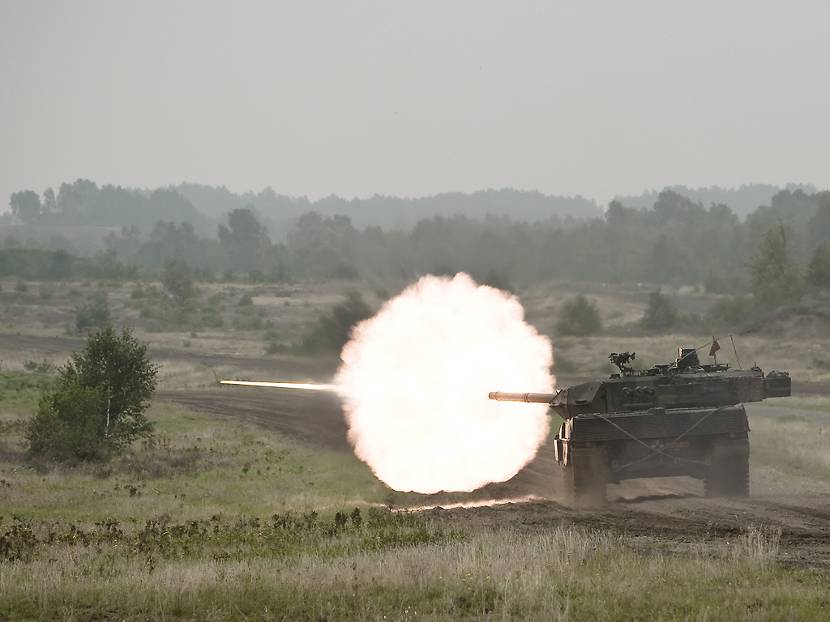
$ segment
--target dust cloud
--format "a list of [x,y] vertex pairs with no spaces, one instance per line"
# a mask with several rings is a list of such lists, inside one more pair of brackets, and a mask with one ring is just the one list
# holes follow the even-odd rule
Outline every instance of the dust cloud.
[[349,439],[358,457],[368,464],[378,478],[395,490],[427,493],[476,490],[488,483],[507,481],[532,459],[548,434],[547,405],[489,401],[488,393],[493,390],[550,392],[554,385],[551,342],[524,321],[524,311],[519,301],[507,292],[478,284],[466,273],[452,277],[425,276],[384,305],[374,317],[357,325],[341,354],[342,363],[333,382],[339,386],[349,430]]

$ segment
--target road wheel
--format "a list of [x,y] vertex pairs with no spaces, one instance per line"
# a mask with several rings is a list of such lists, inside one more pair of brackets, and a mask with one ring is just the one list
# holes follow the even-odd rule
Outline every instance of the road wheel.
[[749,446],[748,439],[715,439],[710,456],[710,464],[704,482],[704,491],[706,496],[713,497],[744,497],[749,495]]
[[609,472],[607,454],[604,448],[591,447],[587,448],[570,448],[568,465],[560,465],[561,482],[560,489],[560,496],[563,504],[576,508],[592,508],[601,507],[606,504],[606,488]]

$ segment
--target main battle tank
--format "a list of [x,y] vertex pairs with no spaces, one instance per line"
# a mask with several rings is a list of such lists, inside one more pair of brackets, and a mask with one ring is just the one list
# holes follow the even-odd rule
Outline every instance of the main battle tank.
[[758,367],[747,370],[733,369],[724,364],[701,364],[695,348],[680,348],[675,362],[642,370],[634,370],[630,364],[636,353],[613,353],[608,357],[620,370],[607,379],[574,385],[551,394],[494,392],[489,395],[492,400],[546,403],[564,420],[554,440],[554,453],[561,478],[560,493],[567,504],[583,507],[602,505],[606,498],[606,483],[635,478],[689,476],[703,480],[706,496],[746,496],[749,492],[749,425],[743,403],[760,401],[769,397],[785,397],[791,395],[791,381],[788,372],[772,371],[766,374]]

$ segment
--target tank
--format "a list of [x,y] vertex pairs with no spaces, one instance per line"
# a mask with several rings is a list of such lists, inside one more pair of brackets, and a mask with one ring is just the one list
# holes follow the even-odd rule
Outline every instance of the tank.
[[695,348],[680,348],[673,363],[636,371],[630,363],[637,356],[634,352],[612,353],[608,358],[620,370],[606,379],[573,385],[550,394],[492,392],[489,396],[492,400],[546,403],[564,420],[553,440],[560,494],[566,504],[578,507],[600,506],[606,502],[606,484],[636,478],[689,476],[702,480],[706,496],[745,496],[749,494],[749,424],[743,403],[791,395],[791,381],[788,372],[772,371],[766,374],[757,366],[748,370],[731,368],[725,364],[701,364]]

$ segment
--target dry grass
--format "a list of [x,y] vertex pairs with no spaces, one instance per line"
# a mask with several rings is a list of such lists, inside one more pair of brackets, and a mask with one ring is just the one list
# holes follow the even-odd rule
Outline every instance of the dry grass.
[[751,452],[750,459],[753,477],[752,490],[765,494],[827,494],[827,483],[830,479],[830,421],[813,420],[793,415],[782,416],[778,415],[767,416],[755,414],[750,409],[751,441]]
[[285,557],[272,550],[247,551],[240,557],[219,555],[216,549],[164,557],[155,552],[132,554],[111,544],[93,548],[62,544],[48,549],[48,554],[25,563],[0,564],[0,593],[5,594],[0,613],[17,617],[85,619],[93,613],[124,619],[219,619],[223,618],[286,619],[533,619],[558,620],[657,619],[805,619],[820,616],[826,603],[822,576],[793,571],[771,572],[777,544],[776,535],[752,529],[721,557],[707,553],[667,554],[658,549],[644,549],[621,536],[554,525],[547,533],[529,535],[510,530],[479,530],[469,536],[430,543],[339,554],[335,551]]
[[[215,307],[223,321],[222,327],[179,327],[161,332],[156,322],[143,321],[137,309],[148,300],[130,298],[135,282],[106,284],[115,321],[134,327],[138,336],[165,354],[163,386],[195,386],[210,382],[213,374],[193,361],[204,355],[265,358],[265,333],[276,335],[286,344],[297,340],[320,314],[339,302],[348,291],[357,289],[371,305],[380,306],[384,296],[399,290],[405,284],[396,282],[382,285],[359,282],[344,282],[280,284],[200,284],[199,307]],[[642,315],[650,287],[552,282],[532,286],[519,293],[530,322],[546,334],[553,335],[558,374],[589,376],[609,373],[608,352],[631,350],[638,352],[638,361],[645,366],[673,359],[678,345],[702,345],[710,338],[711,330],[678,331],[670,334],[647,334],[631,327]],[[13,281],[6,281],[0,294],[0,332],[48,336],[64,335],[73,322],[75,305],[99,289],[97,283],[31,283],[27,295],[15,294]],[[769,336],[748,335],[736,339],[742,364],[746,367],[756,363],[765,369],[788,369],[798,381],[830,382],[830,367],[825,360],[823,341],[794,332]],[[554,336],[560,303],[575,293],[584,293],[598,303],[607,331],[597,336],[582,338]],[[7,369],[21,369],[23,361],[47,359],[60,364],[71,351],[68,343],[64,351],[56,351],[53,343],[47,352],[35,348],[3,352],[1,364]],[[716,301],[718,297],[685,290],[669,292],[684,310],[700,313]],[[718,360],[738,366],[727,335],[719,334],[722,349]],[[260,329],[240,329],[255,315],[262,324]],[[50,297],[44,300],[37,294],[41,285],[49,287]],[[253,304],[239,307],[238,300],[247,293]],[[144,283],[144,288],[161,289],[160,283]]]

